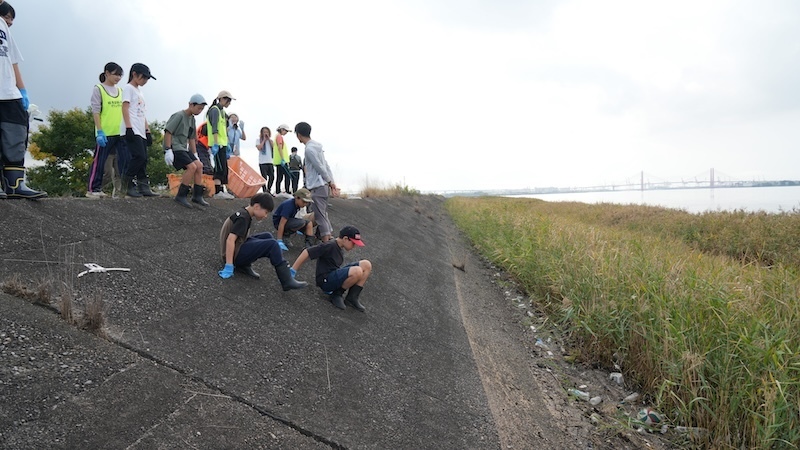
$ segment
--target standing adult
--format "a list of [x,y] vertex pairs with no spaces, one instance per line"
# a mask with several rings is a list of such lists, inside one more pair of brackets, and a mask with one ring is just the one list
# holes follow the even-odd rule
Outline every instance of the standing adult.
[[314,219],[318,226],[318,234],[323,242],[330,240],[332,233],[332,226],[328,217],[327,211],[329,196],[339,196],[339,190],[334,181],[332,173],[326,160],[322,146],[319,142],[312,140],[310,136],[311,126],[305,122],[300,122],[295,127],[295,132],[299,141],[305,145],[306,186],[312,195],[311,209],[314,214]]
[[289,157],[288,153],[289,153],[285,143],[284,136],[290,132],[289,126],[285,124],[281,124],[277,129],[277,135],[274,141],[273,154],[273,164],[277,173],[276,176],[276,194],[280,194],[282,181],[285,183],[284,192],[289,192],[290,186],[290,173],[286,167]]
[[152,140],[146,115],[146,103],[141,89],[151,78],[157,80],[151,73],[149,67],[141,63],[135,63],[131,66],[128,83],[123,87],[123,98],[122,113],[123,119],[121,123],[120,134],[124,133],[126,145],[130,159],[128,163],[126,172],[123,178],[123,189],[128,197],[153,197],[158,196],[151,191],[147,171],[148,156],[147,147],[152,144]]
[[271,137],[271,130],[267,127],[262,127],[260,131],[259,137],[255,144],[259,152],[259,167],[261,175],[268,182],[263,187],[264,192],[270,193],[275,176],[273,162],[273,143]]
[[244,129],[244,122],[240,120],[237,114],[231,113],[228,119],[227,136],[228,134],[230,153],[235,156],[240,156],[240,140],[246,140],[246,135]]
[[297,193],[301,169],[302,171],[303,163],[302,158],[299,156],[297,147],[291,147],[291,153],[289,159],[289,166],[291,174],[292,193]]
[[95,127],[96,145],[93,161],[89,172],[88,189],[85,197],[92,198],[99,198],[107,196],[102,191],[104,177],[106,170],[106,163],[109,158],[117,162],[116,170],[112,170],[112,176],[115,189],[114,195],[121,190],[119,163],[121,162],[117,156],[117,149],[121,141],[120,131],[123,118],[122,113],[123,102],[121,89],[117,86],[123,74],[123,68],[114,62],[108,62],[104,68],[104,72],[99,75],[100,83],[95,85],[92,91],[90,102]]
[[188,208],[193,208],[187,198],[190,191],[194,194],[191,201],[205,207],[210,205],[202,198],[204,189],[202,179],[203,163],[197,158],[196,141],[196,125],[195,116],[200,114],[207,104],[204,98],[199,94],[195,94],[190,99],[187,108],[173,114],[165,124],[164,135],[165,162],[179,170],[184,170],[175,200],[180,204]]
[[209,148],[214,159],[214,168],[215,198],[228,199],[236,198],[231,194],[225,192],[223,188],[228,182],[228,167],[227,160],[229,157],[229,142],[227,132],[227,116],[224,110],[235,99],[229,91],[222,90],[209,108],[206,117],[207,131]]
[[[0,168],[2,172],[0,194],[0,199],[11,198],[20,198],[33,199],[47,197],[46,193],[33,190],[27,187],[25,183],[25,175],[24,158],[27,147],[29,120],[27,110],[30,104],[28,95],[18,65],[23,59],[21,54],[9,30],[8,20],[5,16],[4,20],[0,20],[0,46],[4,51],[0,51],[0,128],[2,135],[0,142]],[[10,4],[5,4],[0,0],[0,5],[9,8],[9,12],[3,16],[11,15],[15,18],[15,13]]]

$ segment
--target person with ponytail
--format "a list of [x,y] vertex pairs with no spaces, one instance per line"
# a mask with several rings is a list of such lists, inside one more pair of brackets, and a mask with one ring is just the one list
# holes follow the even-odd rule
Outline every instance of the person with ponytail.
[[122,89],[116,87],[124,73],[122,67],[112,61],[104,66],[104,72],[99,75],[100,83],[93,87],[90,102],[95,126],[96,144],[93,161],[89,173],[88,189],[86,194],[86,198],[101,198],[107,195],[102,191],[104,174],[109,171],[114,184],[114,197],[121,193],[121,180],[120,176],[123,162],[118,156],[118,148],[121,141],[120,132],[120,124],[122,120]]
[[214,198],[229,199],[235,198],[232,194],[225,192],[223,188],[228,182],[228,168],[227,159],[231,156],[229,152],[229,141],[227,133],[227,126],[228,118],[224,108],[228,107],[234,99],[229,91],[223,90],[218,95],[212,103],[207,112],[206,119],[208,142],[208,147],[214,160],[214,172],[213,176],[215,185],[215,193]]

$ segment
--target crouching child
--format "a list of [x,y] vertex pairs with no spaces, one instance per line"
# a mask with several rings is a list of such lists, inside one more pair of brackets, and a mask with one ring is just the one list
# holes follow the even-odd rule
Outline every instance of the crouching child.
[[310,220],[302,219],[295,217],[302,207],[306,207],[313,202],[310,191],[302,187],[294,193],[293,197],[282,202],[275,210],[273,214],[273,223],[276,229],[276,238],[282,250],[286,251],[289,250],[283,240],[286,236],[298,232],[302,232],[305,237],[305,248],[309,248],[314,245],[313,225]]
[[299,282],[295,280],[288,263],[283,257],[280,246],[271,233],[266,232],[249,236],[253,219],[259,221],[267,217],[274,207],[274,203],[271,195],[266,193],[259,193],[250,198],[250,205],[236,211],[225,220],[220,232],[220,246],[224,267],[218,275],[225,279],[232,277],[235,271],[257,279],[261,276],[252,269],[252,263],[261,258],[268,258],[273,266],[284,291],[303,288],[307,286],[307,282]]
[[[343,266],[345,251],[351,251],[355,246],[364,247],[359,230],[352,226],[345,226],[339,233],[339,237],[313,247],[304,249],[292,266],[293,273],[299,270],[308,259],[317,260],[316,273],[316,284],[326,293],[330,295],[330,301],[336,308],[344,310],[346,303],[364,313],[366,308],[359,302],[359,297],[367,280],[371,273],[372,267],[371,262],[365,259]],[[346,290],[347,296],[343,297]]]

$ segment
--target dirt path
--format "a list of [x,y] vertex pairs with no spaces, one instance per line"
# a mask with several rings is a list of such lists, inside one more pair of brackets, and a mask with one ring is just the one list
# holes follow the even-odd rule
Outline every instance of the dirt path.
[[622,396],[622,389],[605,381],[609,374],[602,371],[582,370],[564,362],[560,355],[546,357],[532,345],[536,337],[530,329],[522,324],[531,308],[522,308],[513,300],[523,298],[498,270],[479,257],[459,233],[455,229],[449,235],[449,246],[454,268],[453,273],[462,319],[496,425],[502,448],[506,449],[537,448],[560,449],[605,449],[670,448],[655,435],[641,435],[629,428],[599,427],[592,424],[588,418],[593,411],[600,416],[617,414],[617,408],[609,402],[595,410],[585,403],[567,397],[566,389],[575,383],[592,382],[595,386],[602,385],[602,390],[610,397],[612,392]]

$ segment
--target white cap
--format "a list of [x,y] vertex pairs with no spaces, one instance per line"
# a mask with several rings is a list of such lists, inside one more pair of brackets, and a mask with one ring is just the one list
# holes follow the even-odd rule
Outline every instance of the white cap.
[[288,132],[292,132],[292,130],[286,123],[282,124],[277,127],[277,131],[279,131],[282,129],[287,131]]

